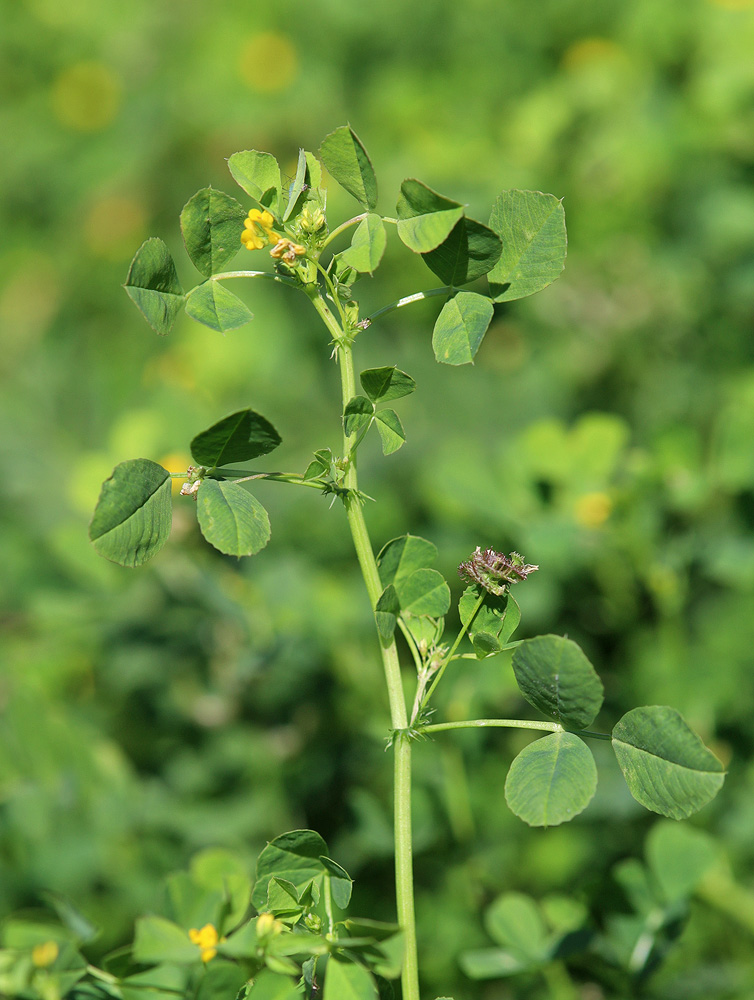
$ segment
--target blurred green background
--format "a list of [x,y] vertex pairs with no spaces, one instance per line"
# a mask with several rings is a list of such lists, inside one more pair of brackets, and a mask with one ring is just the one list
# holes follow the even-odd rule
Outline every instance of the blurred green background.
[[[391,215],[402,178],[415,175],[485,218],[498,191],[511,186],[549,191],[565,199],[570,252],[564,277],[538,297],[500,308],[473,369],[436,366],[430,348],[433,302],[401,310],[372,326],[357,345],[361,367],[395,363],[418,379],[419,391],[401,406],[408,444],[388,461],[366,446],[360,485],[378,501],[366,511],[376,545],[408,530],[434,540],[447,578],[477,544],[518,550],[542,568],[521,590],[524,635],[555,631],[580,641],[606,683],[605,729],[634,704],[677,706],[731,770],[721,796],[692,822],[720,838],[735,884],[692,904],[690,923],[666,963],[638,996],[748,998],[754,995],[754,729],[754,3],[750,0],[601,0],[447,0],[320,3],[0,0],[2,242],[0,246],[3,657],[0,672],[0,913],[37,903],[44,888],[66,893],[104,927],[101,950],[126,940],[135,914],[155,905],[156,880],[206,845],[228,845],[252,860],[267,839],[298,825],[316,828],[356,879],[355,912],[391,918],[390,770],[383,743],[388,718],[371,619],[340,509],[315,495],[268,482],[258,489],[274,525],[272,543],[252,561],[226,560],[201,543],[187,499],[177,504],[173,539],[152,566],[127,572],[95,557],[85,531],[100,485],[116,462],[141,455],[183,469],[191,436],[232,410],[251,405],[272,420],[284,438],[275,460],[302,471],[315,447],[338,446],[339,388],[327,341],[308,305],[275,286],[241,291],[257,318],[225,337],[182,317],[167,340],[155,337],[119,287],[141,240],[157,234],[170,245],[187,288],[198,280],[180,244],[178,212],[197,188],[210,184],[240,197],[223,160],[239,148],[269,150],[290,170],[300,145],[315,150],[326,133],[349,120],[370,152],[381,185],[380,211]],[[508,813],[502,795],[507,766],[526,738],[493,732],[447,736],[417,749],[416,828],[420,943],[427,990],[466,1000],[547,996],[538,980],[473,984],[458,969],[458,952],[487,944],[480,913],[499,892],[572,893],[589,907],[595,926],[626,904],[610,872],[619,860],[639,854],[654,820],[633,804],[608,757],[601,761],[600,791],[589,809],[568,827],[531,831]],[[452,719],[522,712],[505,656],[449,671],[441,709]],[[378,276],[357,286],[366,310],[436,283],[423,264],[394,243]],[[626,996],[596,964],[573,972],[583,998]],[[331,226],[357,210],[345,194],[330,191]]]

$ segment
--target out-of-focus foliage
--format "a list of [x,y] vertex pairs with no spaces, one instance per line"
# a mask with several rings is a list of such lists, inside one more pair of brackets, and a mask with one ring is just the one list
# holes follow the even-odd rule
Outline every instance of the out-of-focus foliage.
[[[753,990],[754,768],[752,764],[754,553],[754,4],[747,0],[583,4],[568,0],[360,5],[333,0],[305,6],[134,2],[117,7],[88,0],[0,0],[2,244],[0,251],[3,655],[0,683],[0,912],[35,904],[46,888],[69,895],[89,919],[108,928],[92,953],[127,939],[135,914],[154,907],[155,879],[206,846],[230,847],[250,862],[268,839],[293,826],[318,829],[357,880],[357,911],[392,919],[389,767],[382,749],[388,721],[371,620],[338,506],[269,482],[258,493],[274,514],[271,544],[249,562],[207,552],[177,503],[172,538],[151,566],[128,572],[98,560],[85,535],[100,483],[124,454],[148,458],[179,470],[190,460],[172,449],[228,412],[250,406],[270,416],[286,444],[286,465],[304,470],[313,446],[338,448],[337,373],[308,306],[272,286],[239,291],[256,318],[224,336],[181,317],[167,339],[153,335],[120,288],[135,250],[150,232],[166,240],[188,285],[198,280],[179,243],[175,221],[188,196],[206,185],[238,194],[222,160],[239,148],[273,149],[293,174],[297,155],[348,118],[368,147],[381,181],[380,208],[389,213],[406,175],[457,194],[477,217],[502,188],[541,189],[566,199],[570,254],[563,278],[529,302],[500,304],[473,369],[436,366],[429,341],[436,310],[431,301],[376,321],[359,346],[364,367],[398,364],[419,383],[402,411],[408,444],[389,459],[365,445],[360,483],[377,502],[366,511],[377,544],[410,530],[433,540],[446,576],[477,544],[516,549],[542,568],[521,594],[524,633],[567,633],[581,644],[605,681],[608,714],[642,703],[674,704],[731,769],[724,791],[694,822],[721,841],[732,871],[699,887],[684,931],[645,988],[649,996],[747,999]],[[616,893],[613,866],[638,855],[652,821],[635,806],[605,758],[596,799],[570,827],[533,832],[508,813],[503,792],[507,766],[528,737],[465,731],[417,747],[416,832],[420,947],[429,995],[504,997],[508,987],[471,982],[457,964],[461,952],[489,947],[481,915],[502,892],[575,896],[606,934],[616,910],[633,919],[636,901]],[[514,714],[518,708],[510,664],[505,655],[455,669],[446,682],[449,718]],[[391,243],[378,278],[360,293],[373,310],[432,280]],[[599,996],[625,996],[625,979],[603,970]],[[330,209],[344,219],[354,204],[333,188]],[[543,997],[543,979],[522,978],[520,996]],[[596,968],[572,963],[574,980],[595,982]],[[568,998],[568,981],[550,984],[551,996]],[[303,410],[312,437],[299,436]],[[467,171],[468,160],[497,168]]]

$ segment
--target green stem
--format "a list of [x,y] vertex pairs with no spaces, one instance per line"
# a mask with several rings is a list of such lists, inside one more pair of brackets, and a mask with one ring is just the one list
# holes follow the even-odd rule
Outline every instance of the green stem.
[[381,316],[407,305],[439,295],[448,295],[454,290],[452,286],[445,286],[416,293],[397,300],[371,314],[368,319],[372,322]]
[[300,284],[297,280],[269,271],[257,271],[239,270],[219,273],[213,275],[207,280],[214,281],[237,278],[252,278],[259,277],[269,279],[281,283],[287,284],[300,289]]
[[[411,806],[411,746],[408,739],[397,738],[394,748],[394,824],[396,899],[398,920],[403,931],[405,947],[402,975],[402,1000],[420,1000],[413,885]],[[373,610],[383,589],[362,509],[354,492],[345,497],[344,504],[354,546]],[[341,376],[342,409],[356,393],[352,348],[321,294],[312,295],[312,302],[336,343]],[[396,643],[393,639],[387,646],[380,644],[389,702],[392,729],[403,730],[407,725],[407,715]],[[350,456],[343,484],[352,491],[358,490],[356,456],[351,451],[354,435],[348,435],[343,429],[343,455]]]
[[398,625],[403,634],[412,656],[417,672],[421,671],[423,667],[422,659],[417,646],[415,638],[400,616],[397,620]]
[[333,940],[334,920],[331,887],[331,876],[326,872],[324,879],[324,899],[325,911],[328,923],[327,938]]
[[365,212],[344,222],[330,233],[322,245],[322,251],[338,236],[349,228],[365,219],[369,213]]
[[[220,469],[216,471],[226,479],[231,480],[235,483],[240,483],[257,480],[269,480],[277,482],[282,482],[322,490],[326,484],[322,478],[304,479],[302,475],[297,473],[254,473],[247,470]],[[187,473],[170,473],[170,478],[183,479],[188,479]]]
[[581,993],[575,986],[569,975],[564,962],[558,961],[545,964],[541,969],[550,997],[557,997],[561,1000],[579,1000]]
[[337,295],[332,281],[329,274],[317,260],[316,267],[323,277],[328,289],[331,298],[339,312],[343,326],[338,328],[338,337],[335,338],[339,342],[343,335],[346,324],[346,317],[343,308]]
[[351,443],[347,457],[352,461],[355,457],[356,451],[372,425],[374,418],[373,416],[368,423],[362,428],[355,440]]
[[462,625],[460,630],[453,644],[444,659],[430,687],[422,699],[420,709],[425,708],[443,675],[448,663],[452,660],[455,652],[467,631],[474,620],[486,598],[487,594],[483,591],[479,596],[470,617],[466,623]]
[[563,732],[563,726],[558,723],[552,722],[511,719],[480,719],[433,724],[421,728],[421,733],[437,732],[457,729],[498,727],[548,731],[553,732]]
[[[304,480],[300,474],[257,473],[242,475],[236,478],[239,473],[239,469],[229,473],[235,483],[241,483],[256,480],[263,480],[265,479],[277,482],[282,482],[321,490],[325,483],[320,479]],[[218,470],[224,474],[227,470]]]
[[404,957],[401,980],[403,1000],[419,1000],[418,958],[413,881],[411,790],[412,775],[411,770],[411,742],[404,733],[396,739],[394,745],[394,826],[395,850],[396,891],[398,918],[404,937]]
[[[524,640],[514,640],[507,643],[498,650],[488,654],[483,658],[488,658],[502,652],[509,651],[523,644]],[[476,653],[463,653],[452,657],[455,661],[464,659],[473,660],[479,662],[480,658]]]

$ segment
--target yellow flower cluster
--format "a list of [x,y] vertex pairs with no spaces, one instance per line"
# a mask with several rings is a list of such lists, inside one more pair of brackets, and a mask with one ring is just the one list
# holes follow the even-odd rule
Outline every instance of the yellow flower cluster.
[[248,250],[260,249],[267,244],[272,243],[280,239],[279,235],[273,230],[274,218],[267,210],[251,209],[244,223],[244,229],[241,235],[241,241]]
[[193,928],[188,931],[190,940],[199,947],[202,961],[206,963],[216,956],[217,952],[217,945],[224,939],[220,939],[216,928],[211,924],[207,924],[199,930]]

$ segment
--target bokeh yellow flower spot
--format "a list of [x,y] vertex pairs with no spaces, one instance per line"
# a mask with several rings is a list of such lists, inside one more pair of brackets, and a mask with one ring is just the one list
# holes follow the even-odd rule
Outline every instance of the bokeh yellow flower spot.
[[62,298],[62,288],[60,264],[54,257],[43,252],[34,250],[15,271],[8,268],[4,276],[6,283],[0,295],[0,373],[6,369],[10,370],[24,351],[35,346],[49,327],[58,311]]
[[202,929],[190,929],[188,933],[191,941],[199,947],[202,961],[206,963],[216,956],[217,952],[217,945],[221,940],[215,927],[211,924],[206,924]]
[[[171,473],[186,472],[193,459],[187,453],[175,452],[171,452],[159,459],[158,464]],[[174,495],[179,493],[183,484],[183,479],[172,479],[172,492]]]
[[299,67],[298,55],[291,41],[286,35],[276,32],[261,32],[246,40],[241,49],[239,61],[239,69],[242,80],[253,89],[259,92],[272,93],[284,90],[292,84],[298,75]]
[[585,528],[594,529],[601,527],[608,518],[612,510],[612,502],[609,496],[603,492],[591,492],[583,495],[577,499],[574,509],[574,518],[578,524]]
[[36,945],[32,950],[32,962],[35,967],[40,968],[46,968],[53,964],[57,958],[59,953],[59,949],[58,945],[55,941],[51,940]]
[[280,238],[273,228],[274,220],[271,213],[252,208],[244,222],[244,229],[241,234],[241,241],[247,249],[252,250],[261,248],[269,243],[276,243]]
[[573,70],[603,62],[612,62],[624,55],[623,51],[619,45],[611,39],[596,37],[588,37],[576,41],[567,48],[562,59],[562,66],[568,70]]
[[54,114],[63,125],[78,131],[97,131],[103,129],[113,121],[120,105],[121,85],[116,75],[104,64],[97,62],[79,62],[63,70],[54,82],[51,95]]

